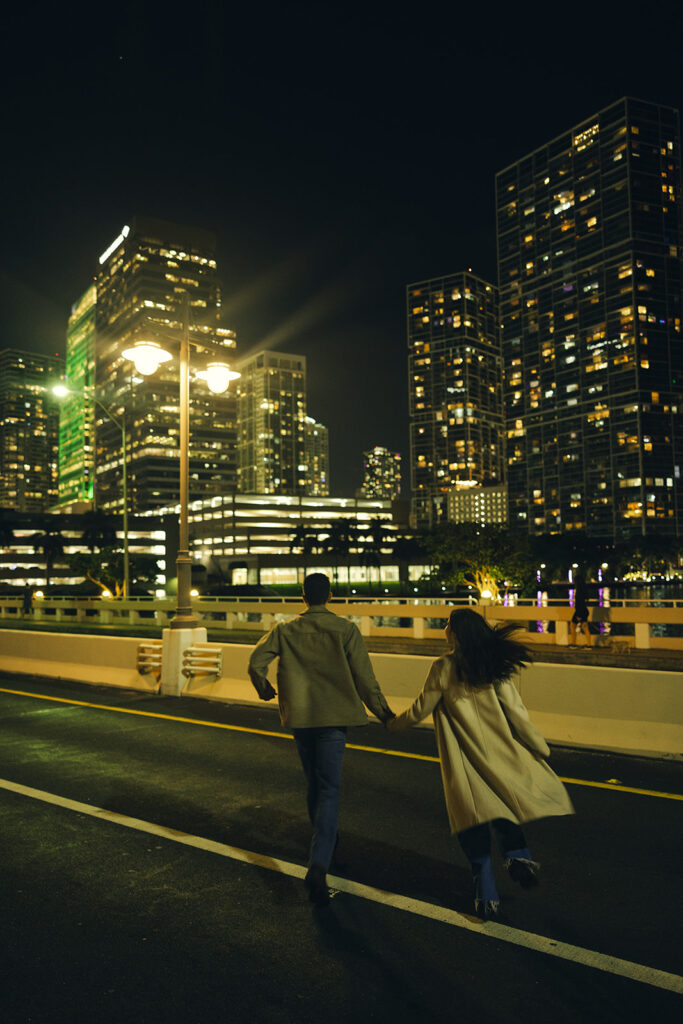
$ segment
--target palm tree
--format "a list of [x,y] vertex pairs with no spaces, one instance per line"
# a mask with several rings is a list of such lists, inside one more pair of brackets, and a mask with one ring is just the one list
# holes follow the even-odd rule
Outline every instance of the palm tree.
[[[356,526],[352,521],[346,518],[340,518],[333,523],[325,543],[325,551],[339,557],[345,558],[347,566],[347,593],[348,591],[348,580],[350,573],[350,550],[356,536]],[[337,584],[339,580],[338,573],[338,567],[336,563],[335,569]]]
[[416,559],[424,556],[424,549],[423,545],[417,537],[410,537],[400,536],[394,541],[393,548],[393,554],[398,562],[399,572],[399,577],[402,593],[407,592],[409,581],[409,574],[410,562]]
[[64,540],[58,527],[45,520],[43,532],[32,536],[34,551],[44,553],[46,566],[46,584],[49,588],[55,560],[64,555]]
[[117,535],[114,517],[98,509],[84,513],[82,539],[93,554],[96,548],[112,547],[117,545]]
[[311,532],[304,522],[299,524],[294,532],[290,541],[290,554],[300,551],[302,555],[303,566],[305,576],[307,573],[309,556],[314,553],[315,549],[319,547],[319,540],[316,534]]
[[369,575],[371,581],[372,571],[373,568],[377,569],[377,579],[378,585],[381,581],[381,562],[382,548],[386,541],[386,529],[385,524],[378,516],[370,521],[368,531],[365,535],[365,544],[363,556],[363,564],[370,570]]
[[4,512],[0,512],[0,548],[10,548],[14,540],[14,532],[9,519]]
[[372,569],[376,569],[378,573],[378,584],[380,581],[380,576],[381,560],[379,554],[369,546],[361,553],[360,558],[361,564],[368,569],[368,593],[372,593]]

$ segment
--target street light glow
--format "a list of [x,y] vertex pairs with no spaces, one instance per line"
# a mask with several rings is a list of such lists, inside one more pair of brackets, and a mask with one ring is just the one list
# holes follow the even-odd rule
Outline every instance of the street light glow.
[[216,361],[208,364],[207,370],[197,372],[196,376],[200,379],[206,382],[211,392],[217,394],[224,393],[227,389],[231,381],[238,379],[241,375],[239,372],[231,370],[228,364]]
[[123,356],[133,362],[138,373],[144,376],[148,376],[154,373],[162,363],[169,361],[173,357],[156,342],[146,341],[137,343],[123,351]]

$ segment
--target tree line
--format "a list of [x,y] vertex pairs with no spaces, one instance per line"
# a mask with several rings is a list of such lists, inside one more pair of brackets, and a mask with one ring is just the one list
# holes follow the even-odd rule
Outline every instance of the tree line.
[[[496,599],[503,589],[512,588],[526,596],[579,572],[586,580],[622,578],[629,573],[671,574],[681,561],[683,543],[675,538],[653,535],[637,536],[615,542],[590,537],[580,532],[534,536],[497,526],[444,522],[429,530],[388,531],[386,522],[378,517],[363,525],[349,518],[338,518],[329,529],[316,529],[314,524],[299,523],[289,541],[290,554],[307,571],[315,555],[331,555],[338,570],[339,564],[364,566],[379,585],[381,564],[393,560],[398,566],[401,589],[408,590],[410,565],[428,566],[419,589],[437,591],[467,585]],[[81,539],[86,551],[65,555],[65,542],[56,517],[45,516],[40,530],[23,540],[44,556],[47,586],[53,577],[55,563],[66,564],[73,572],[98,588],[119,596],[123,586],[123,551],[117,537],[116,518],[98,509],[83,515]],[[142,593],[153,587],[159,570],[154,555],[130,555],[131,583]],[[11,513],[0,513],[0,547],[10,548],[15,540]]]

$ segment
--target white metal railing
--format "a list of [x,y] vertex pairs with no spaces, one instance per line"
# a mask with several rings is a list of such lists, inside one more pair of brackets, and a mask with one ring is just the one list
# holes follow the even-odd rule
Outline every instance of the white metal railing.
[[[354,598],[333,598],[331,605],[334,611],[355,621],[364,636],[440,639],[447,619],[454,607],[473,605],[490,621],[504,620],[518,622],[528,641],[566,645],[569,639],[568,624],[574,610],[562,600],[525,598],[510,604],[476,605],[472,598],[455,599],[423,598]],[[74,623],[81,632],[89,623],[113,627],[149,626],[151,630],[159,630],[168,624],[175,611],[175,600],[144,597],[122,599],[47,597],[35,599],[32,611],[25,616],[21,598],[0,596],[0,620],[13,622],[30,621],[44,625]],[[591,621],[599,630],[595,643],[617,642],[640,648],[665,647],[683,650],[683,599],[636,601],[629,599],[612,599],[608,605],[591,607]],[[204,598],[194,598],[193,608],[203,625],[215,630],[263,631],[298,614],[302,609],[301,599],[273,597]]]

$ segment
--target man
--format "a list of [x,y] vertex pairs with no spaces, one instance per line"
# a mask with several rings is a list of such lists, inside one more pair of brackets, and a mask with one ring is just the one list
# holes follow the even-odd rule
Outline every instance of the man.
[[382,722],[394,717],[379,687],[358,628],[354,624],[325,608],[331,595],[329,578],[321,573],[312,573],[304,581],[302,594],[308,610],[289,622],[278,624],[257,643],[249,662],[250,678],[262,700],[271,700],[277,693],[267,679],[268,666],[274,658],[279,657],[277,676],[279,707],[282,724],[292,729],[307,782],[308,813],[313,827],[308,870],[305,881],[310,901],[320,907],[330,902],[326,874],[336,846],[339,790],[347,727],[368,724],[363,702]]

